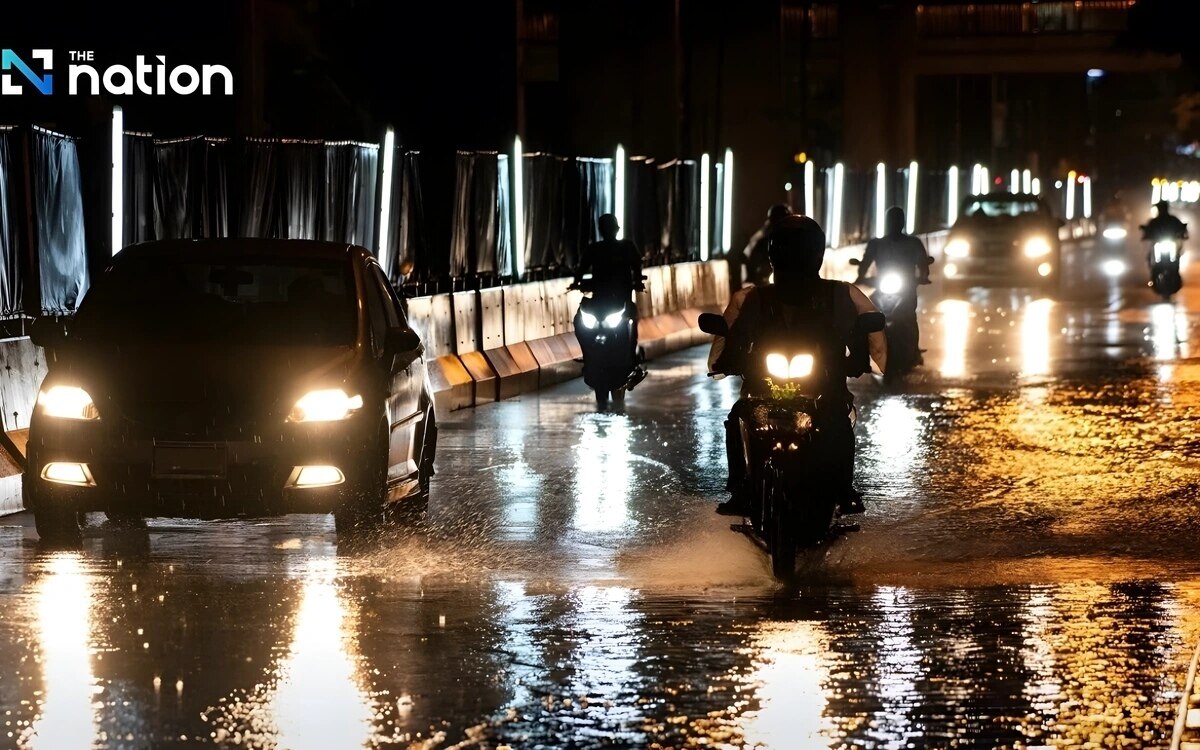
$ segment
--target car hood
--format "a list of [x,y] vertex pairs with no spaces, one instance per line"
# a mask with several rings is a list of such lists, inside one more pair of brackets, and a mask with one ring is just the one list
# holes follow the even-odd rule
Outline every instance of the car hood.
[[356,360],[354,347],[238,346],[188,346],[145,344],[123,344],[98,347],[81,345],[65,355],[66,366],[51,373],[55,382],[72,382],[85,388],[96,401],[102,417],[114,411],[134,420],[148,421],[167,408],[176,413],[211,414],[222,420],[235,420],[273,415],[286,416],[297,398],[311,388],[340,386],[351,373]]

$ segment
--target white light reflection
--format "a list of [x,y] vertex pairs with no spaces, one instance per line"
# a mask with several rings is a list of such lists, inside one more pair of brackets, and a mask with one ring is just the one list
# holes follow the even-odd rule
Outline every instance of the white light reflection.
[[1022,604],[1023,633],[1022,662],[1029,676],[1023,692],[1035,714],[1044,716],[1053,715],[1063,700],[1062,682],[1056,677],[1057,665],[1054,646],[1048,641],[1055,624],[1063,620],[1055,605],[1053,595],[1042,591],[1031,592],[1029,599]]
[[1050,374],[1050,330],[1051,314],[1054,303],[1049,299],[1039,299],[1029,303],[1024,309],[1021,330],[1022,361],[1021,376],[1037,376]]
[[295,629],[289,653],[280,666],[278,682],[267,703],[268,714],[277,728],[275,746],[292,750],[325,750],[329,748],[361,748],[373,738],[374,702],[359,681],[358,659],[350,652],[356,648],[352,637],[355,615],[348,608],[336,585],[336,559],[326,558],[308,561],[304,576],[301,602],[295,617]]
[[813,161],[807,160],[804,165],[803,170],[804,198],[804,214],[811,216],[816,216],[815,193],[815,167]]
[[764,623],[754,638],[751,649],[757,654],[748,680],[757,685],[756,696],[760,708],[743,716],[743,747],[806,748],[830,745],[830,736],[835,726],[824,714],[827,703],[826,686],[830,674],[828,638],[820,623],[809,621]]
[[614,166],[613,213],[617,220],[618,228],[617,239],[624,239],[623,229],[625,221],[625,182],[626,158],[624,146],[618,144],[616,148]]
[[942,342],[942,362],[939,370],[943,376],[949,378],[963,377],[966,373],[966,356],[972,311],[971,303],[963,300],[946,299],[938,303],[937,310],[941,316]]
[[723,203],[722,246],[725,252],[729,252],[732,247],[732,222],[733,200],[733,151],[727,147],[724,158]]
[[879,238],[883,237],[885,233],[886,189],[886,165],[882,162],[877,164],[876,171],[875,222],[875,236]]
[[886,736],[896,739],[898,748],[907,746],[906,739],[920,734],[919,728],[914,727],[910,716],[911,710],[918,702],[917,684],[925,678],[922,662],[922,653],[914,641],[911,614],[916,605],[911,592],[904,588],[886,586],[878,588],[872,598],[875,609],[883,615],[875,633],[882,640],[878,647],[877,659],[879,699],[882,706],[880,714],[873,721]]
[[908,177],[906,207],[906,232],[912,234],[915,230],[918,181],[919,168],[918,164],[915,160],[910,163],[908,170]]
[[79,553],[59,553],[49,560],[47,575],[39,581],[35,598],[43,689],[39,715],[20,741],[20,747],[31,750],[69,750],[73,748],[92,748],[97,739],[97,719],[93,702],[95,682],[92,670],[90,641],[93,591],[91,577],[84,573]]
[[631,476],[630,429],[628,421],[621,417],[606,419],[599,417],[583,421],[581,438],[575,449],[576,459],[574,527],[580,531],[592,533],[612,532],[623,528],[629,523],[628,502]]
[[123,248],[124,196],[124,124],[123,109],[119,106],[114,106],[112,112],[111,137],[111,254],[115,255]]
[[873,412],[869,431],[879,449],[878,454],[882,464],[879,469],[885,474],[892,473],[909,468],[922,451],[920,438],[921,426],[920,412],[897,397],[890,397],[878,403]]
[[1155,360],[1162,361],[1188,357],[1189,324],[1186,313],[1177,311],[1174,305],[1167,303],[1161,303],[1151,306],[1151,320],[1150,339]]

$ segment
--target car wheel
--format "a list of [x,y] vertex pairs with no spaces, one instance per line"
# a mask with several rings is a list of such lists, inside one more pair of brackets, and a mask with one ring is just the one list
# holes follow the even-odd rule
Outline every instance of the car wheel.
[[388,428],[386,422],[381,422],[380,435],[377,436],[377,448],[373,452],[373,457],[357,478],[353,480],[340,507],[333,512],[336,531],[340,535],[377,529],[385,520],[384,506],[386,485],[388,454]]
[[28,483],[23,481],[24,506],[33,510],[36,530],[42,542],[73,545],[81,542],[81,530],[78,512],[72,507],[55,506],[43,499],[36,497],[36,490]]
[[436,417],[430,406],[422,439],[422,445],[418,475],[419,488],[417,493],[389,505],[388,512],[392,519],[402,525],[410,525],[420,522],[427,512],[430,494],[431,478],[435,474],[434,463],[436,455],[437,431]]

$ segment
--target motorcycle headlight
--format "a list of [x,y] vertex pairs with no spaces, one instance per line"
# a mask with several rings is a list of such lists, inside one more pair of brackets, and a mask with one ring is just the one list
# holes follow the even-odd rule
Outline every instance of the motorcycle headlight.
[[621,310],[608,315],[604,318],[603,323],[606,328],[616,328],[622,321],[624,317],[624,313]]
[[810,354],[802,354],[793,356],[790,360],[784,355],[779,353],[772,353],[767,355],[766,360],[767,371],[770,376],[782,380],[794,379],[807,377],[812,373],[814,365],[814,357]]
[[45,415],[49,417],[87,421],[99,419],[99,413],[91,396],[83,389],[78,387],[58,385],[39,392],[37,403]]
[[1051,251],[1051,247],[1049,242],[1045,239],[1041,237],[1035,237],[1026,241],[1024,245],[1024,253],[1027,258],[1037,258],[1047,256]]
[[955,258],[964,258],[968,256],[970,251],[970,245],[968,240],[957,238],[950,241],[945,248],[945,253],[948,257]]
[[903,279],[899,274],[893,273],[887,273],[881,277],[878,288],[881,293],[889,295],[898,294],[903,288]]
[[343,389],[321,389],[308,392],[297,401],[288,419],[292,422],[314,422],[337,421],[347,418],[363,406],[363,400],[360,395],[348,396]]
[[1159,240],[1154,245],[1154,252],[1155,260],[1158,261],[1165,259],[1173,261],[1175,259],[1176,247],[1176,243],[1172,240]]
[[585,311],[581,311],[580,318],[581,316],[581,321],[585,328],[591,329],[596,327],[598,323],[597,317]]

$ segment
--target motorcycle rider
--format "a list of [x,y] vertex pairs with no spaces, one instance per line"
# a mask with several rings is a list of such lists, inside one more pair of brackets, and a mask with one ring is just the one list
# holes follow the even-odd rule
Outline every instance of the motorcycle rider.
[[743,251],[743,259],[746,269],[746,281],[756,286],[761,286],[768,283],[772,271],[768,253],[769,241],[775,225],[780,219],[793,213],[791,207],[785,204],[777,204],[770,207],[766,221],[751,237]]
[[1164,199],[1154,205],[1157,211],[1155,217],[1141,227],[1144,240],[1155,240],[1165,238],[1177,239],[1181,241],[1188,238],[1187,224],[1174,215],[1170,213],[1170,203]]
[[604,214],[597,220],[601,239],[588,245],[583,251],[573,286],[578,287],[584,283],[584,274],[591,274],[590,285],[594,300],[625,304],[632,321],[632,343],[635,368],[629,387],[631,388],[645,378],[646,373],[638,347],[638,313],[636,304],[632,300],[633,292],[645,290],[642,280],[642,259],[635,243],[630,240],[617,238],[620,227],[614,214]]
[[[905,232],[906,218],[904,210],[898,206],[892,206],[885,212],[885,231],[883,237],[870,239],[867,243],[855,283],[862,284],[866,279],[868,270],[874,263],[881,269],[897,270],[908,279],[917,279],[917,283],[922,285],[929,284],[929,256],[926,248],[919,238]],[[916,316],[917,296],[915,292],[904,299],[906,307],[898,311],[906,315]],[[921,363],[922,359],[918,339],[916,345],[918,350],[913,361]]]
[[[840,494],[839,505],[843,513],[861,513],[864,509],[861,496],[853,487],[854,437],[849,414],[854,399],[845,382],[870,370],[867,352],[882,372],[886,365],[886,339],[882,332],[871,333],[863,343],[852,334],[859,314],[877,312],[873,303],[855,285],[821,278],[819,274],[825,249],[825,234],[817,222],[803,214],[780,217],[771,234],[768,250],[775,277],[774,284],[743,289],[734,295],[724,313],[730,336],[715,338],[709,357],[709,371],[743,375],[742,396],[756,395],[763,379],[752,377],[757,359],[750,356],[756,344],[777,333],[806,332],[824,341],[822,357],[828,364],[829,379],[820,385],[816,423],[830,447],[831,485]],[[745,515],[749,502],[741,493],[745,469],[739,423],[742,409],[751,403],[743,400],[736,403],[726,422],[730,499],[716,509],[723,515]]]

